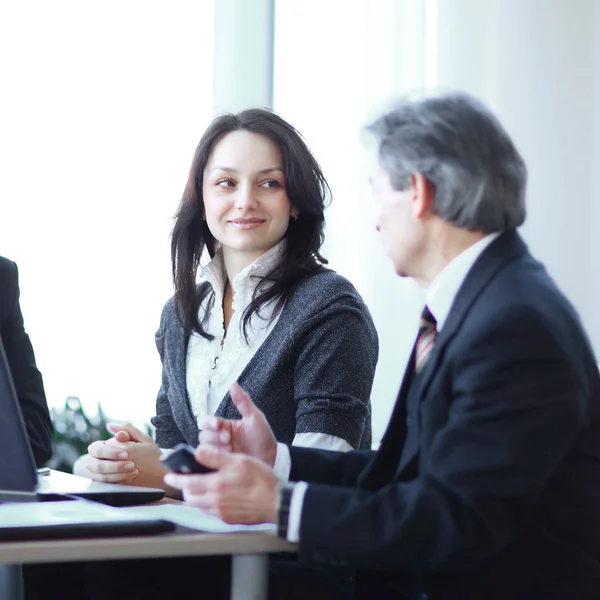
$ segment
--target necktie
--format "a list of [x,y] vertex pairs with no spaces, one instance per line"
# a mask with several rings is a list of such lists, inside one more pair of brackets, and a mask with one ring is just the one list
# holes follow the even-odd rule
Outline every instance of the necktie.
[[430,355],[434,345],[437,333],[436,326],[436,320],[426,305],[421,315],[419,330],[416,342],[415,355],[415,369],[416,373],[420,372],[426,363]]

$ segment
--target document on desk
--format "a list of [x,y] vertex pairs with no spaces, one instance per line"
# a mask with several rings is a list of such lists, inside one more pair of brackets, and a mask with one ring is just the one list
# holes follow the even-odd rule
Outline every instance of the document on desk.
[[119,509],[128,513],[136,517],[152,517],[167,520],[178,525],[206,532],[217,533],[223,533],[245,531],[269,531],[276,532],[277,528],[275,524],[265,523],[252,525],[234,524],[229,524],[214,516],[208,514],[197,508],[183,505],[165,504],[161,505],[128,507],[123,507]]

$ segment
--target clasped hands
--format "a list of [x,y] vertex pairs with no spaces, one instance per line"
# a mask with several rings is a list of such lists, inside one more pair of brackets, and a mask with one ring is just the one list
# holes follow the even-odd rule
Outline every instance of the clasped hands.
[[115,436],[108,441],[92,443],[88,448],[89,458],[85,466],[94,480],[164,488],[169,494],[180,490],[186,503],[218,517],[226,522],[246,524],[268,522],[275,522],[279,483],[273,471],[277,450],[277,441],[263,413],[239,385],[235,382],[230,389],[232,400],[243,418],[239,420],[228,420],[217,417],[206,417],[200,423],[199,445],[195,455],[198,462],[217,470],[213,473],[197,475],[168,473],[160,462],[161,451],[152,438],[130,424],[109,424],[108,428]]

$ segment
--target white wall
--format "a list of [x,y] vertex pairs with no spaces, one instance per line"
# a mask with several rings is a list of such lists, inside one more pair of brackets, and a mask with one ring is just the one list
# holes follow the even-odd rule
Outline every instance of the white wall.
[[[590,258],[589,280],[590,286],[590,298],[586,312],[586,322],[593,340],[598,358],[600,363],[600,316],[598,308],[600,304],[600,172],[600,108],[596,108],[590,121],[590,127],[593,132],[594,143],[593,154],[593,162],[590,172],[593,182],[593,186],[590,198],[590,208],[587,226],[587,234],[590,240],[589,254]],[[596,107],[600,107],[600,36],[597,32],[594,38],[595,43],[593,60],[589,72],[594,75],[594,83],[593,98]],[[600,31],[600,3],[596,2],[593,24],[596,32]]]
[[169,235],[197,141],[212,116],[212,0],[180,0],[168,5],[151,0],[107,0],[101,3],[57,0],[0,3],[0,253],[18,262],[21,278],[22,308],[43,377],[50,406],[62,406],[67,395],[79,395],[86,409],[94,413],[98,401],[112,418],[147,420],[153,414],[160,380],[160,361],[153,341],[164,302],[172,295]]
[[600,289],[596,272],[600,257],[597,230],[599,224],[598,191],[600,94],[599,46],[597,39],[600,30],[599,3],[594,0],[439,0],[439,83],[441,87],[459,88],[479,96],[488,103],[504,123],[523,155],[529,168],[528,217],[522,232],[534,254],[544,262],[561,287],[578,309],[596,348],[600,352]]
[[380,354],[372,396],[374,411],[374,439],[379,439],[387,423],[413,342],[422,305],[421,293],[412,282],[396,277],[388,260],[382,251],[374,227],[374,213],[368,181],[371,167],[371,158],[360,132],[372,114],[396,95],[423,86],[425,80],[424,1],[366,0],[306,0],[300,4],[288,0],[276,2],[274,108],[304,135],[310,148],[316,155],[332,188],[333,201],[326,213],[326,237],[324,252],[332,267],[352,281],[370,308],[380,339]]
[[596,171],[600,162],[600,41],[600,3],[593,0],[358,0],[351,3],[340,0],[305,0],[302,5],[286,0],[276,3],[275,108],[302,132],[319,159],[333,188],[334,201],[327,213],[326,252],[334,267],[353,281],[366,300],[379,331],[381,351],[373,393],[375,440],[383,433],[413,340],[422,297],[412,284],[395,278],[372,230],[372,211],[368,181],[369,161],[359,139],[359,131],[376,109],[393,96],[433,86],[437,90],[457,89],[476,94],[496,112],[516,142],[529,166],[528,220],[522,231],[534,254],[541,259],[579,311],[597,349],[600,353],[600,279],[596,265],[600,257],[600,237],[596,232],[600,223],[600,185]]

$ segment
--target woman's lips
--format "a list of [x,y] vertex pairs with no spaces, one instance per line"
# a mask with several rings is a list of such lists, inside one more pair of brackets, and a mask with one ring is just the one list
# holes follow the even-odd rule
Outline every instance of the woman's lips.
[[261,219],[251,218],[253,219],[238,219],[230,220],[229,224],[239,229],[247,230],[252,229],[258,227],[264,223],[265,221]]

